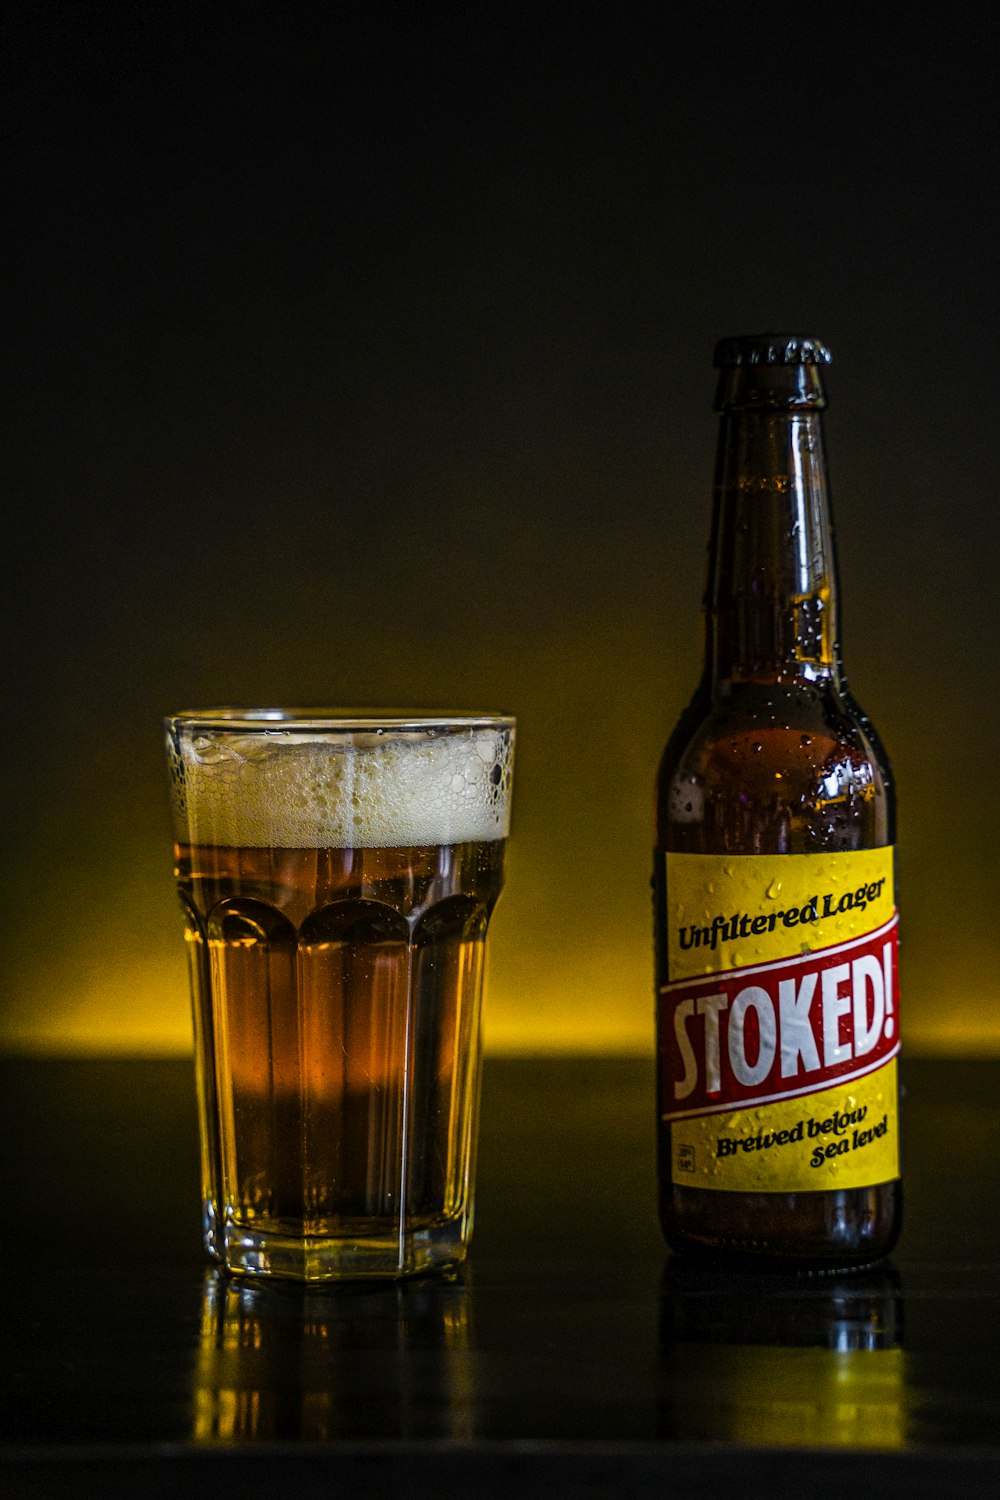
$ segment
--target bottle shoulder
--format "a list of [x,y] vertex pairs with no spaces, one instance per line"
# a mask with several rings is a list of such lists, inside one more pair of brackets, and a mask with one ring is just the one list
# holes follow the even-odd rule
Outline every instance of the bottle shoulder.
[[665,748],[660,772],[671,773],[678,765],[716,755],[743,757],[745,752],[774,754],[780,750],[791,757],[791,764],[807,764],[818,755],[834,750],[870,760],[887,778],[890,774],[888,758],[870,720],[845,687],[828,681],[816,684],[730,683],[713,693],[703,682],[680,718]]
[[891,772],[883,747],[866,716],[843,686],[828,680],[818,684],[730,683],[713,692],[703,681],[669,741],[661,763],[657,787],[657,827],[660,846],[714,852],[808,852],[813,849],[874,847],[894,841],[894,791]]

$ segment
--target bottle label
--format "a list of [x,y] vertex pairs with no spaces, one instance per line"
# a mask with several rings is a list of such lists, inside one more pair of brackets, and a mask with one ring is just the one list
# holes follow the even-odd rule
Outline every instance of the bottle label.
[[676,1185],[739,1192],[786,1192],[874,1186],[899,1176],[896,1059],[899,1050],[897,936],[892,847],[821,855],[734,856],[666,854],[666,979],[659,991],[661,1109],[671,1126],[672,1180]]

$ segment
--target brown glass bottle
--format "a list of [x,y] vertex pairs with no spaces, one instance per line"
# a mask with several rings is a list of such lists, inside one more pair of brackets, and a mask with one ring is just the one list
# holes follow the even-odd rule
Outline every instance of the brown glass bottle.
[[[886,1181],[884,1153],[866,1181],[864,1162],[886,1146],[843,1122],[863,1095],[830,1089],[830,1074],[849,1079],[871,1064],[860,1052],[876,999],[863,988],[853,1054],[848,969],[810,979],[802,966],[835,963],[823,955],[856,952],[866,924],[861,910],[840,914],[841,927],[812,922],[822,903],[835,910],[838,897],[820,891],[859,865],[829,857],[880,849],[889,860],[888,890],[877,892],[892,914],[893,961],[896,949],[890,851],[895,839],[894,791],[887,759],[873,727],[849,694],[840,659],[836,570],[821,422],[825,401],[819,371],[830,355],[818,341],[795,334],[728,339],[717,346],[719,436],[709,557],[704,675],[664,752],[657,783],[654,873],[659,1055],[660,1218],[669,1246],[737,1259],[825,1267],[868,1263],[889,1252],[897,1237],[902,1207],[897,1165]],[[767,927],[768,900],[793,868],[807,895],[787,919],[775,900],[771,931],[801,923],[787,934],[788,961],[801,967],[778,1001],[777,966],[766,956],[748,969],[753,991],[688,1001],[685,1016],[670,1021],[677,995],[677,941],[703,943],[708,975],[718,939],[730,935],[737,969],[743,934]],[[725,1150],[737,1157],[739,1190],[707,1185],[676,1152],[678,1099],[695,1084],[676,1080],[702,1045],[712,1025],[716,1076],[732,1062],[748,1078],[774,1055],[772,1077],[758,1088],[761,1108],[725,1111],[720,1075],[701,1123],[711,1175]],[[710,926],[711,895],[683,928],[672,886],[682,870],[716,869],[711,860],[683,862],[676,855],[726,856],[726,875],[761,868],[771,873],[757,918],[728,904]],[[856,1084],[870,1105],[867,1125],[885,1105],[886,1129],[896,1130],[895,1062]],[[886,1038],[894,1037],[894,988],[887,958],[882,1010]],[[783,1032],[788,996],[800,998],[798,1053]],[[793,1190],[782,1188],[782,1158],[790,1162],[796,1150],[802,1162]],[[848,1152],[858,1146],[846,1167],[822,1160],[826,1148]],[[773,856],[819,856],[812,861],[774,865]],[[738,1006],[744,1031],[732,1040]],[[825,1107],[836,1121],[823,1136]],[[795,1146],[795,1128],[807,1135],[806,1146]],[[833,1168],[846,1173],[847,1186],[838,1186]]]

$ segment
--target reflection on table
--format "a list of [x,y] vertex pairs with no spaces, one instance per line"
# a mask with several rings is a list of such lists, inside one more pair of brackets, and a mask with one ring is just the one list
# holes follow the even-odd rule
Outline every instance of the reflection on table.
[[310,1290],[282,1284],[264,1285],[231,1280],[213,1268],[205,1274],[201,1335],[193,1375],[193,1439],[201,1443],[239,1443],[255,1439],[319,1441],[372,1438],[392,1432],[396,1437],[463,1440],[472,1437],[472,1367],[469,1358],[471,1288],[462,1282],[417,1282],[375,1287],[355,1286]]
[[905,1355],[902,1345],[902,1282],[894,1267],[887,1265],[848,1275],[803,1277],[716,1271],[692,1267],[675,1260],[668,1263],[661,1284],[660,1335],[664,1382],[662,1437],[795,1446],[839,1446],[892,1449],[904,1446],[907,1436],[907,1393]]

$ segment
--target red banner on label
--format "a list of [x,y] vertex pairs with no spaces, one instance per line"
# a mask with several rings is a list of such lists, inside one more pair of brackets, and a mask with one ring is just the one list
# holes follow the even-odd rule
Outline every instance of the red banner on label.
[[762,1104],[848,1082],[883,1065],[899,1051],[896,1000],[898,985],[896,914],[888,923],[856,940],[771,963],[666,984],[660,993],[663,1118],[670,1119]]

